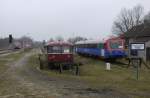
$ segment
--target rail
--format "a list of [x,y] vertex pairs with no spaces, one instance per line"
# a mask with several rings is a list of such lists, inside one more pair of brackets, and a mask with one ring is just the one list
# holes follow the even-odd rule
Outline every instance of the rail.
[[17,51],[17,50],[5,49],[0,49],[0,55],[9,53]]

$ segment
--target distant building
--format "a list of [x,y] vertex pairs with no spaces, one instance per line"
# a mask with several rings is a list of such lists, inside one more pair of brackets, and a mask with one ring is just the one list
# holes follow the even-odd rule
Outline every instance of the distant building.
[[138,55],[144,59],[146,61],[150,61],[150,25],[145,25],[144,24],[134,27],[124,34],[124,36],[126,40],[127,44],[128,42],[129,55],[131,51],[130,52],[130,48],[129,44],[131,43],[140,42],[144,42],[145,44],[145,51],[140,51],[139,50]]
[[14,43],[13,41],[13,49],[21,49],[22,47],[21,48],[21,43],[19,41],[15,41]]
[[0,38],[0,49],[8,49],[10,44],[9,43],[9,38]]

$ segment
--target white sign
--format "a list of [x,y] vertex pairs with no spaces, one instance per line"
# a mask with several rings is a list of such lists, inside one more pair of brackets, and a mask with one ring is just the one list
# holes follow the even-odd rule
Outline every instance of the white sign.
[[145,44],[143,43],[131,43],[131,49],[134,50],[144,50],[145,48]]
[[123,46],[119,46],[120,49],[123,49]]

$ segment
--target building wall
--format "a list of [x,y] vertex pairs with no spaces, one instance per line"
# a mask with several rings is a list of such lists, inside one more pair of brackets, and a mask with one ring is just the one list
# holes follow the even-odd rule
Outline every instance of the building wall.
[[[150,37],[142,37],[140,38],[130,38],[129,41],[129,45],[131,43],[140,42],[144,42],[145,44],[145,50],[143,51],[138,51],[138,53],[139,57],[143,58],[146,62],[147,57],[146,56],[147,52],[146,54],[146,50],[149,46],[150,49]],[[130,53],[131,53],[130,49],[130,45],[129,48],[129,57],[131,57]]]
[[146,47],[150,47],[150,37],[148,42],[146,42]]
[[146,44],[146,60],[150,61],[150,39]]

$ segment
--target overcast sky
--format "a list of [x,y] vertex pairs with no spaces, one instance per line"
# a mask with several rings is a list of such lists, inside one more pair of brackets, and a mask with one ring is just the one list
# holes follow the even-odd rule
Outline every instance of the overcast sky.
[[26,35],[30,36],[36,40],[46,40],[52,37],[54,38],[57,36],[61,36],[65,38],[76,36],[81,36],[91,38],[101,39],[111,34],[113,21],[115,20],[120,11],[123,7],[130,8],[138,4],[140,4],[145,7],[144,8],[147,13],[150,9],[150,0],[0,0],[0,37],[6,37],[11,33],[14,37],[18,37],[17,38],[21,36]]

